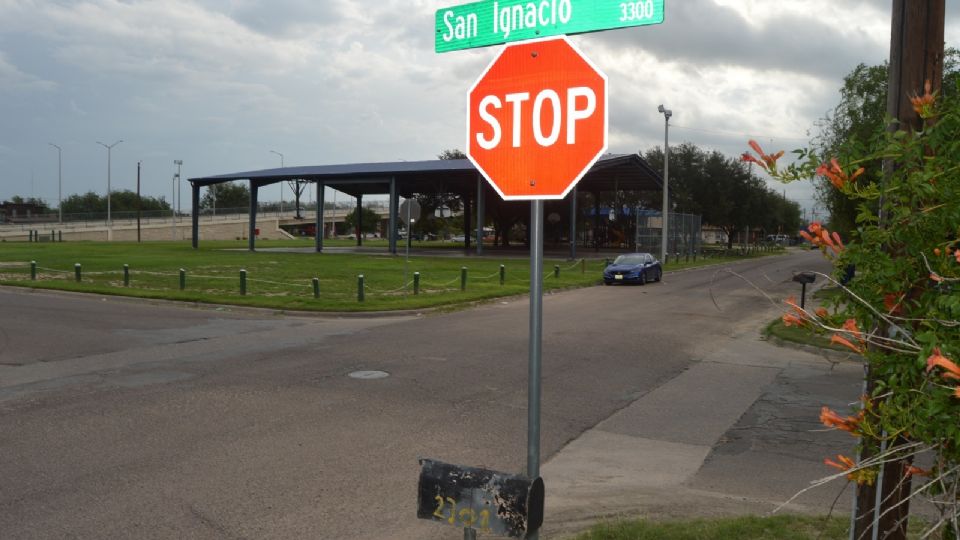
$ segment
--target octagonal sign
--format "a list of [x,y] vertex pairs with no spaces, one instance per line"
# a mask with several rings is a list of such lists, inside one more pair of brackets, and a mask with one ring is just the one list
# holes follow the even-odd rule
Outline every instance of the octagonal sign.
[[468,92],[467,135],[467,156],[505,200],[562,199],[606,150],[608,123],[607,98],[607,78],[565,37],[524,42],[505,46]]

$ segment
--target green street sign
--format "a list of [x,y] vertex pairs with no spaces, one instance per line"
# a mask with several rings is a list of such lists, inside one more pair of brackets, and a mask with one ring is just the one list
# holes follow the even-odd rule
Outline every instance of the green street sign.
[[438,53],[552,36],[584,33],[619,28],[657,24],[664,21],[664,0],[640,0],[634,1],[598,0],[485,0],[438,10],[435,18],[436,26],[435,49]]

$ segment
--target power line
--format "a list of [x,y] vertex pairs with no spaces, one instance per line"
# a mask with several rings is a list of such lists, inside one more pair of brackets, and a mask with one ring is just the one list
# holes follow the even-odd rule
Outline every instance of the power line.
[[802,137],[776,136],[727,131],[721,130],[716,130],[671,124],[671,127],[695,131],[732,136],[765,140],[777,140],[777,139],[809,142],[810,138],[808,137]]

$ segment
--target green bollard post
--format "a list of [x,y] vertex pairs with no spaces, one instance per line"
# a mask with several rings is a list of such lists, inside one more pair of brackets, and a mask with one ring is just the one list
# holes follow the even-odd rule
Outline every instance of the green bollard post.
[[28,243],[32,243],[33,241],[33,231],[32,229],[28,231]]
[[130,282],[129,265],[124,263],[123,268],[123,279],[124,285],[125,287],[129,287]]
[[82,268],[80,263],[75,263],[75,279],[78,283],[82,281]]
[[585,259],[581,259],[581,273],[584,274],[586,273],[586,261]]
[[240,295],[245,297],[247,290],[247,271],[244,269],[240,269]]
[[413,277],[413,287],[414,295],[418,295],[420,290],[420,273],[418,272],[414,272]]
[[467,267],[463,266],[462,268],[461,266],[461,291],[465,291],[466,289],[467,277]]
[[364,283],[364,274],[358,275],[358,279],[357,298],[358,302],[364,302],[365,298]]
[[62,230],[59,230],[58,233],[58,242],[62,243],[63,242],[62,235]]
[[499,268],[499,282],[502,287],[505,283],[505,265],[501,264]]
[[313,295],[315,299],[318,299],[320,294],[319,282],[319,278],[315,277],[312,279],[313,291]]
[[30,261],[30,272],[31,280],[34,281],[37,279],[37,264],[35,260]]
[[180,268],[179,271],[179,288],[181,291],[185,290],[186,282],[186,272],[184,268]]
[[560,267],[559,265],[555,265],[554,268],[554,278],[557,279],[559,278],[560,274]]
[[50,241],[55,243],[56,239],[55,231],[51,230],[51,236]]

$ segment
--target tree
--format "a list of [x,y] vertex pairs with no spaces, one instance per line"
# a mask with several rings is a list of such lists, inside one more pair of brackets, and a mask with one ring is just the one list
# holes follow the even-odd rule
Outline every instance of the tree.
[[211,209],[215,208],[230,209],[234,209],[249,208],[250,202],[250,194],[249,187],[244,183],[226,182],[226,183],[210,185],[201,200],[200,205],[201,209]]
[[[84,194],[73,194],[64,199],[62,204],[64,214],[105,214],[107,210],[107,198],[91,191]],[[111,192],[110,208],[111,212],[135,212],[138,208],[137,194],[129,190]],[[158,198],[147,196],[141,196],[139,206],[142,211],[170,211],[170,206],[163,197]]]
[[455,148],[453,149],[446,149],[442,151],[438,154],[437,158],[441,160],[468,159],[466,155],[463,151]]
[[[868,501],[859,497],[884,474],[883,488],[874,494],[880,510],[875,523],[871,523],[872,511],[856,520],[858,527],[864,521],[883,537],[906,538],[906,506],[912,497],[925,497],[941,512],[924,537],[940,529],[944,540],[958,540],[960,524],[960,423],[960,331],[960,192],[960,98],[955,88],[938,99],[934,93],[918,89],[911,101],[919,118],[914,126],[909,116],[895,133],[882,126],[863,143],[853,139],[839,146],[836,154],[819,154],[814,150],[800,151],[800,162],[778,170],[775,159],[754,146],[761,156],[743,156],[769,170],[772,176],[787,182],[819,176],[856,204],[856,226],[845,245],[838,234],[815,222],[801,234],[833,261],[835,282],[843,293],[828,300],[828,308],[809,313],[788,299],[789,310],[783,317],[783,323],[833,335],[831,341],[856,351],[868,368],[866,394],[849,417],[824,408],[820,418],[825,425],[848,432],[859,438],[860,460],[840,457],[838,463],[826,462],[842,472],[826,479],[845,478],[858,484],[858,502],[863,509]],[[892,165],[881,174],[869,174],[866,166],[888,159]],[[913,457],[930,453],[923,470],[912,465]],[[897,517],[891,524],[883,518],[891,512]]]
[[294,194],[295,202],[295,219],[302,219],[300,212],[301,205],[300,202],[301,197],[307,186],[307,182],[303,180],[293,180],[288,182],[288,184]]
[[[366,234],[376,232],[380,218],[379,214],[375,211],[366,207],[362,207],[362,228],[361,233]],[[344,217],[344,223],[348,226],[348,230],[356,230],[357,209],[355,208]]]
[[[888,64],[869,66],[861,63],[846,76],[840,91],[840,103],[818,123],[819,134],[811,144],[820,155],[838,155],[843,148],[864,150],[875,143],[883,134],[886,116],[888,81]],[[846,236],[856,228],[857,203],[843,194],[825,178],[817,180],[817,197],[830,213],[829,228]],[[944,97],[960,92],[960,50],[949,48],[945,50],[943,88]],[[878,160],[862,164],[868,177],[880,174],[882,160]]]
[[[451,217],[451,214],[462,210],[463,200],[461,194],[450,193],[444,192],[444,185],[442,181],[438,181],[424,193],[413,194],[421,209],[420,218],[414,223],[413,230],[422,235],[429,234],[443,234],[449,225],[447,218]],[[466,159],[466,155],[458,149],[445,149],[436,157],[441,160]],[[449,209],[444,218],[439,218],[435,215],[438,208],[445,208]]]
[[[800,206],[794,202],[788,201],[774,192],[742,162],[715,151],[706,152],[689,142],[670,149],[670,169],[669,186],[673,211],[701,215],[703,223],[719,227],[727,236],[728,248],[732,248],[736,235],[746,229],[760,229],[768,233],[783,232],[793,235],[800,227]],[[659,147],[647,152],[645,159],[656,169],[662,168],[663,152]],[[659,208],[659,201],[649,203],[651,207]]]

